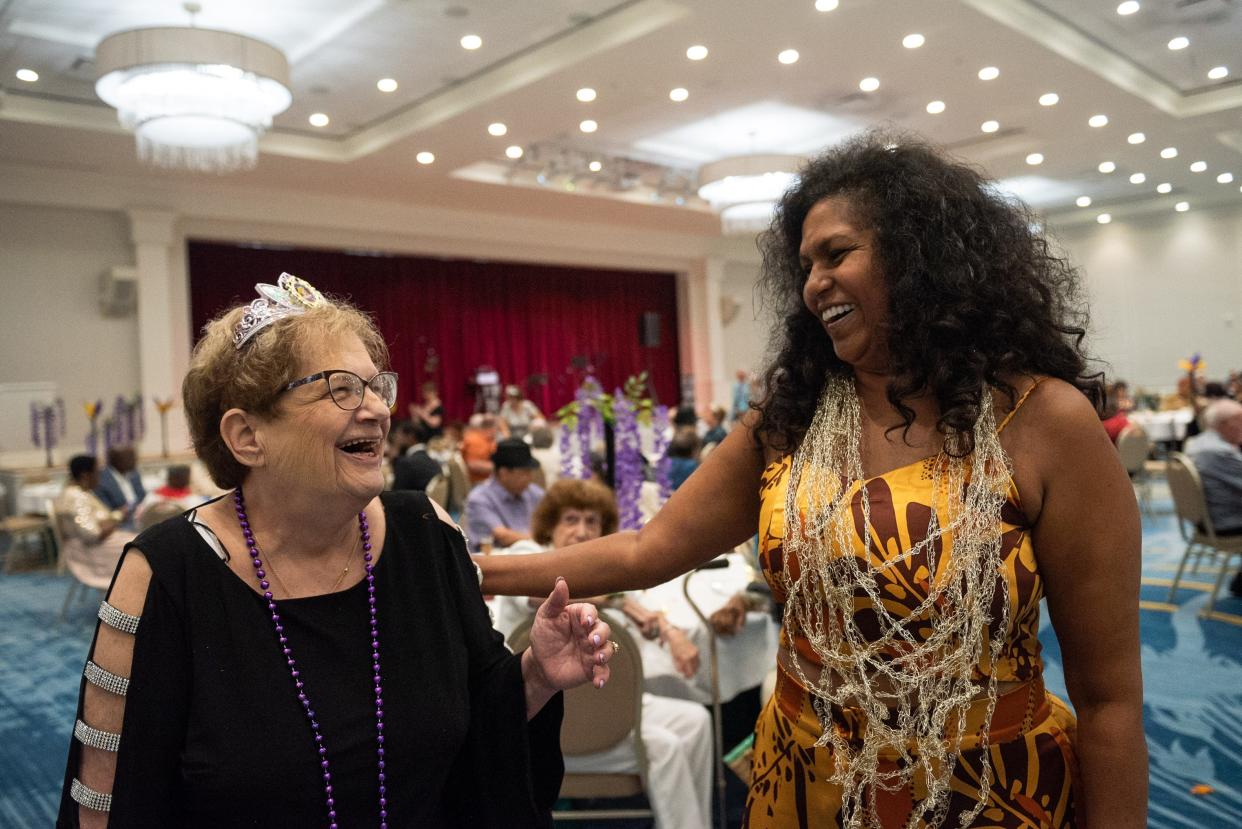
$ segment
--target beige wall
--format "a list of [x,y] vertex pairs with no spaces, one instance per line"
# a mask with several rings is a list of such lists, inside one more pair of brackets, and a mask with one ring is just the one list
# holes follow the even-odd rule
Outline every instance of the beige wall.
[[[88,425],[80,402],[102,398],[109,404],[117,394],[131,395],[139,389],[137,317],[104,317],[97,298],[99,275],[112,266],[133,264],[127,217],[117,212],[20,205],[0,202],[0,383],[55,381],[66,406],[67,432],[63,447],[75,450],[83,446]],[[29,434],[0,434],[0,452],[29,449]]]

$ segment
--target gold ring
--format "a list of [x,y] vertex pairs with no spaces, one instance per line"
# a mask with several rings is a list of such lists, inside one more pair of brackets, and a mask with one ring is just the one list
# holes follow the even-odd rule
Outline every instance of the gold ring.
[[621,646],[617,641],[610,640],[613,647],[613,657],[621,651]]

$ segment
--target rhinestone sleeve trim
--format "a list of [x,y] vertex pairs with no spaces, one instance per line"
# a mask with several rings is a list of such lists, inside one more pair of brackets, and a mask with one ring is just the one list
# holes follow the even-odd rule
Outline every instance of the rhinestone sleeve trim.
[[103,690],[123,697],[127,695],[129,679],[112,673],[102,668],[92,661],[88,660],[84,670],[84,674],[88,682]]
[[119,751],[120,735],[95,729],[79,719],[75,723],[74,736],[84,744],[104,751],[115,752]]
[[127,614],[119,610],[105,600],[100,603],[98,618],[108,625],[124,633],[135,634],[138,628],[140,617]]
[[85,808],[100,812],[110,812],[112,798],[112,794],[104,794],[91,789],[83,784],[75,777],[71,783],[70,795],[72,799]]

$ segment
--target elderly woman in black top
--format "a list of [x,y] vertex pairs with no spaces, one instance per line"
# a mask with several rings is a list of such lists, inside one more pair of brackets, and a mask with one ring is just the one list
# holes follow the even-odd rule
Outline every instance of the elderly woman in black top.
[[190,514],[156,525],[127,549],[105,602],[84,678],[58,826],[545,826],[560,783],[559,690],[590,681],[601,687],[608,677],[609,631],[591,605],[568,603],[568,586],[559,579],[538,614],[529,651],[512,656],[492,629],[460,530],[422,493],[381,493],[382,451],[396,394],[396,375],[385,370],[385,343],[368,318],[344,303],[330,303],[304,281],[283,274],[278,285],[256,286],[263,297],[208,324],[183,385],[184,400],[196,450],[226,495]]

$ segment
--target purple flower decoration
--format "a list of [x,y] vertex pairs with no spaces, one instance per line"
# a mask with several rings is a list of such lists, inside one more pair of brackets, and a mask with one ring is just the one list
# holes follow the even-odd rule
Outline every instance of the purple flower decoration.
[[638,530],[642,525],[642,517],[639,505],[643,480],[641,439],[635,406],[618,389],[614,397],[615,475],[615,489],[621,530]]

